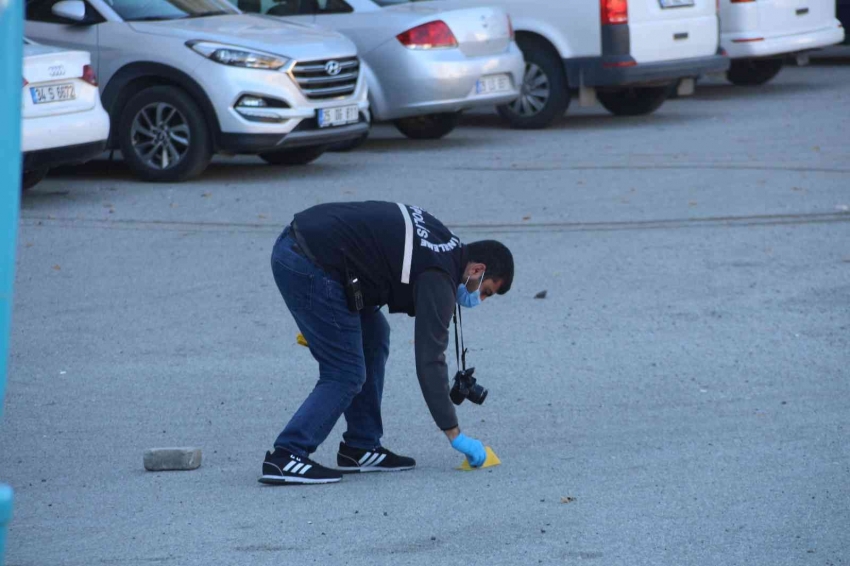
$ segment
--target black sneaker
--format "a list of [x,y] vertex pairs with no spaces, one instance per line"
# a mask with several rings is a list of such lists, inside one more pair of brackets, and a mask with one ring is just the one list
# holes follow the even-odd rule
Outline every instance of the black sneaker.
[[342,478],[342,473],[325,467],[307,458],[303,458],[296,456],[281,448],[276,448],[274,454],[267,452],[262,468],[262,475],[258,481],[262,483],[279,485],[288,484],[315,484],[339,482]]
[[417,462],[412,458],[397,455],[382,447],[369,450],[360,449],[351,447],[341,442],[339,448],[337,459],[338,468],[345,473],[358,472],[385,472],[409,470],[414,468]]

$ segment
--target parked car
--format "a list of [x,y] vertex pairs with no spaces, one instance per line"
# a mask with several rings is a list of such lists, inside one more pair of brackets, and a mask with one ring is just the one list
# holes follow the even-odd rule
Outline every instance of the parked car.
[[366,65],[364,69],[369,88],[370,109],[374,120],[391,121],[406,136],[416,139],[434,139],[443,137],[454,129],[462,110],[511,102],[518,97],[524,65],[522,54],[514,42],[510,21],[503,9],[486,7],[468,7],[445,1],[415,2],[383,0],[238,0],[238,7],[244,11],[284,17],[291,21],[318,24],[343,33],[353,41]]
[[836,0],[720,0],[721,12],[721,42],[732,61],[726,78],[735,85],[760,85],[769,81],[780,72],[786,56],[839,43],[844,40],[844,31],[841,24],[836,18]]
[[23,165],[22,189],[29,189],[43,179],[50,168],[86,162],[104,152],[109,134],[109,118],[101,104],[97,78],[91,65],[90,53],[82,51],[69,51],[24,40],[23,56],[22,137]]
[[113,123],[110,147],[120,149],[125,162],[140,178],[150,181],[182,181],[202,173],[215,153],[256,154],[273,165],[297,165],[312,162],[332,143],[358,138],[369,129],[369,117],[366,82],[359,75],[360,62],[354,44],[339,33],[242,13],[223,0],[28,0],[26,8],[26,33],[32,38],[92,51],[101,83],[103,103]]
[[675,84],[680,83],[679,95],[691,94],[696,77],[709,72],[722,72],[728,69],[729,61],[720,51],[716,0],[618,0],[582,1],[550,0],[458,0],[462,5],[489,4],[503,7],[511,16],[518,44],[526,59],[526,70],[520,96],[516,101],[499,107],[499,112],[514,128],[544,128],[565,113],[572,96],[578,95],[580,104],[589,105],[598,100],[607,110],[616,115],[638,115],[651,113],[663,104]]

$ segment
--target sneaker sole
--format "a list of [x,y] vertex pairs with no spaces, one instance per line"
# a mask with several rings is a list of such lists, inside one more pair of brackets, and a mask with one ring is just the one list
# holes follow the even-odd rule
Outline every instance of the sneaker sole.
[[341,481],[342,478],[327,478],[321,479],[301,478],[281,476],[263,475],[257,480],[261,483],[273,485],[286,485],[309,484],[318,484],[335,483]]
[[336,469],[342,473],[348,474],[353,473],[387,472],[397,472],[411,470],[415,468],[414,466],[391,468],[373,467],[342,467],[338,466]]

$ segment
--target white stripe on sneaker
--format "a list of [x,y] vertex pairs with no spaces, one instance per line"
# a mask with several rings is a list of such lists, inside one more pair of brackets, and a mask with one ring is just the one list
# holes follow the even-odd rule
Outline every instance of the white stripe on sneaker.
[[288,472],[296,462],[294,460],[290,460],[289,462],[283,469],[284,472]]
[[381,454],[380,458],[379,458],[374,462],[370,465],[375,466],[376,466],[380,464],[386,457],[386,454]]
[[292,474],[296,474],[304,465],[303,463],[299,463],[293,467],[291,471]]
[[373,453],[371,452],[366,452],[360,459],[358,462],[360,465],[364,465],[365,461],[371,457],[372,457]]
[[304,475],[308,470],[312,468],[312,465],[308,465],[310,464],[306,465],[300,470],[299,475]]
[[366,467],[370,466],[374,464],[376,460],[378,460],[381,455],[380,453],[374,453],[373,457],[368,460],[363,464],[362,465]]

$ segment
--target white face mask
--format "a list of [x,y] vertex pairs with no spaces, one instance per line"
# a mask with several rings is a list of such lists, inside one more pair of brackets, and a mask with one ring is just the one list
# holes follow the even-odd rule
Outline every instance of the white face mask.
[[465,283],[459,285],[457,295],[457,304],[463,307],[472,308],[481,304],[480,290],[484,279],[485,271],[482,275],[479,281],[478,288],[473,292],[468,291],[466,284],[468,284],[470,278],[468,277]]

